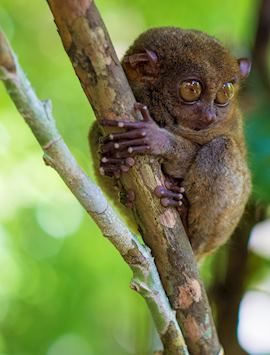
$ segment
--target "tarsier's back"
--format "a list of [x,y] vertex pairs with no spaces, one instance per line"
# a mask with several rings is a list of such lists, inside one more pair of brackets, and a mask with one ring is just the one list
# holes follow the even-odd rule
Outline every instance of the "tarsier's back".
[[[117,177],[130,169],[135,162],[134,154],[149,154],[159,157],[166,180],[164,186],[159,186],[153,191],[160,199],[162,205],[166,208],[177,208],[183,220],[194,251],[198,259],[215,249],[229,238],[242,215],[250,190],[250,177],[246,162],[246,156],[242,127],[242,117],[238,107],[237,95],[240,87],[240,82],[248,76],[250,65],[248,59],[237,59],[216,39],[198,31],[167,27],[149,30],[141,35],[128,50],[122,62],[128,79],[137,101],[143,104],[138,106],[145,120],[131,125],[122,121],[115,124],[125,129],[124,133],[111,135],[102,147],[101,170],[106,175]],[[110,124],[105,119],[103,124]]]

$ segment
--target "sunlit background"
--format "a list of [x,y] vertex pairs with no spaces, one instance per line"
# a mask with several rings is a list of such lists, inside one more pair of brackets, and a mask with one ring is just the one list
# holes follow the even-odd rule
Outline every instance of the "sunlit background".
[[[149,314],[143,300],[129,288],[131,273],[118,254],[99,231],[53,170],[45,166],[42,160],[42,152],[0,83],[0,351],[0,355],[125,355],[129,354],[144,355],[150,354],[155,338]],[[62,46],[46,2],[34,0],[0,0],[0,25],[6,33],[40,98],[52,100],[58,126],[67,143],[83,168],[94,178],[87,142],[87,133],[94,117]],[[240,56],[250,55],[256,31],[259,0],[229,0],[220,2],[212,0],[167,1],[147,0],[96,0],[120,57],[138,34],[150,27],[169,25],[200,29],[220,38]],[[251,271],[245,279],[245,293],[241,303],[238,336],[241,345],[248,354],[270,355],[270,219],[261,222],[253,230],[249,244],[250,265]],[[267,204],[270,200],[270,118],[267,96],[255,75],[248,83],[249,99],[245,101],[248,145],[250,149],[250,163],[254,177],[254,200],[260,200]],[[214,279],[215,257],[211,257],[202,268],[206,284],[210,289]],[[237,243],[230,243],[228,248],[237,248]],[[220,250],[219,256],[225,255],[225,251]]]

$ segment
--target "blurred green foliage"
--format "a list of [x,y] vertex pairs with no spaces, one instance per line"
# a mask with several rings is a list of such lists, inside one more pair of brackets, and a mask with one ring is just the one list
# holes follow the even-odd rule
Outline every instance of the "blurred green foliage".
[[[32,135],[12,104],[2,85],[0,85],[0,224],[0,355],[101,355],[148,354],[153,338],[151,323],[148,312],[142,299],[127,287],[132,274],[112,246],[103,238],[95,225],[77,203],[55,173],[43,165],[41,152]],[[93,177],[87,145],[87,132],[94,117],[62,46],[50,13],[45,1],[27,0],[0,0],[0,24],[6,33],[39,97],[52,99],[57,124],[67,143],[83,168]],[[120,57],[139,33],[152,26],[169,25],[200,29],[218,37],[242,55],[248,53],[252,45],[256,24],[257,4],[256,0],[230,0],[219,2],[213,0],[180,2],[175,0],[159,1],[96,0]],[[270,199],[270,124],[268,118],[269,107],[262,107],[259,111],[249,111],[247,131],[249,140],[251,163],[254,171],[255,193],[265,199]],[[204,274],[209,277],[207,267]]]
[[[270,122],[269,118],[270,106],[267,98],[260,103],[257,103],[256,110],[246,113],[246,133],[249,150],[249,157],[253,178],[253,195],[265,203],[269,203],[270,199]],[[263,96],[262,92],[258,93]]]

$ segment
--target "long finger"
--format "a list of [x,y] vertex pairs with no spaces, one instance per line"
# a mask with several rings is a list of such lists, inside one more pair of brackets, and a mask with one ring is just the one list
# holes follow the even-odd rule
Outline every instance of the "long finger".
[[144,137],[146,136],[146,133],[144,129],[135,129],[126,132],[122,132],[118,133],[119,132],[112,133],[107,136],[103,139],[104,144],[105,143],[109,141],[116,141],[124,139],[132,139]]
[[99,123],[103,126],[116,127],[129,129],[144,128],[145,126],[145,122],[143,121],[134,122],[119,120],[114,120],[102,119]]
[[139,110],[141,113],[143,117],[145,123],[146,122],[152,122],[153,120],[146,105],[139,103],[135,103],[135,109]]
[[123,150],[130,147],[137,146],[147,145],[147,139],[143,138],[141,138],[139,139],[129,140],[121,142],[109,142],[101,146],[101,151],[104,153],[113,152],[117,150]]
[[139,146],[129,147],[128,149],[128,153],[133,154],[140,154],[149,153],[150,149],[150,146],[146,145],[142,145],[144,146]]
[[142,146],[138,146],[130,147],[126,150],[122,151],[118,151],[114,152],[114,156],[117,158],[129,158],[137,154],[149,154],[150,150],[150,148],[148,145],[144,145]]
[[120,158],[116,158],[106,157],[105,156],[101,158],[101,162],[104,164],[113,165],[113,164],[117,166],[124,165],[130,166],[130,167],[134,166],[135,162],[135,161],[132,157],[128,157],[124,159]]

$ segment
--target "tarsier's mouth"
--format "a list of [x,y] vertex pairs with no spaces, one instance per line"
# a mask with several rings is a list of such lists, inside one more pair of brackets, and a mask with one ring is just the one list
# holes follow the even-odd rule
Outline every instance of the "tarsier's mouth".
[[193,128],[191,129],[195,129],[193,130],[197,131],[203,130],[207,129],[212,126],[217,122],[215,121],[211,121],[213,122],[199,122],[199,125],[197,125]]
[[202,122],[198,120],[200,122],[197,122],[193,125],[187,123],[186,125],[182,123],[181,124],[184,128],[189,129],[192,131],[196,131],[196,132],[200,131],[204,131],[212,127],[216,124],[216,121],[208,122]]
[[199,116],[197,122],[193,125],[187,120],[188,124],[187,122],[186,126],[180,116],[175,114],[171,108],[165,103],[164,102],[163,106],[169,115],[173,124],[176,129],[180,127],[181,126],[185,129],[186,129],[197,132],[206,130],[215,125],[217,123],[216,119],[215,121],[207,122],[201,120]]

